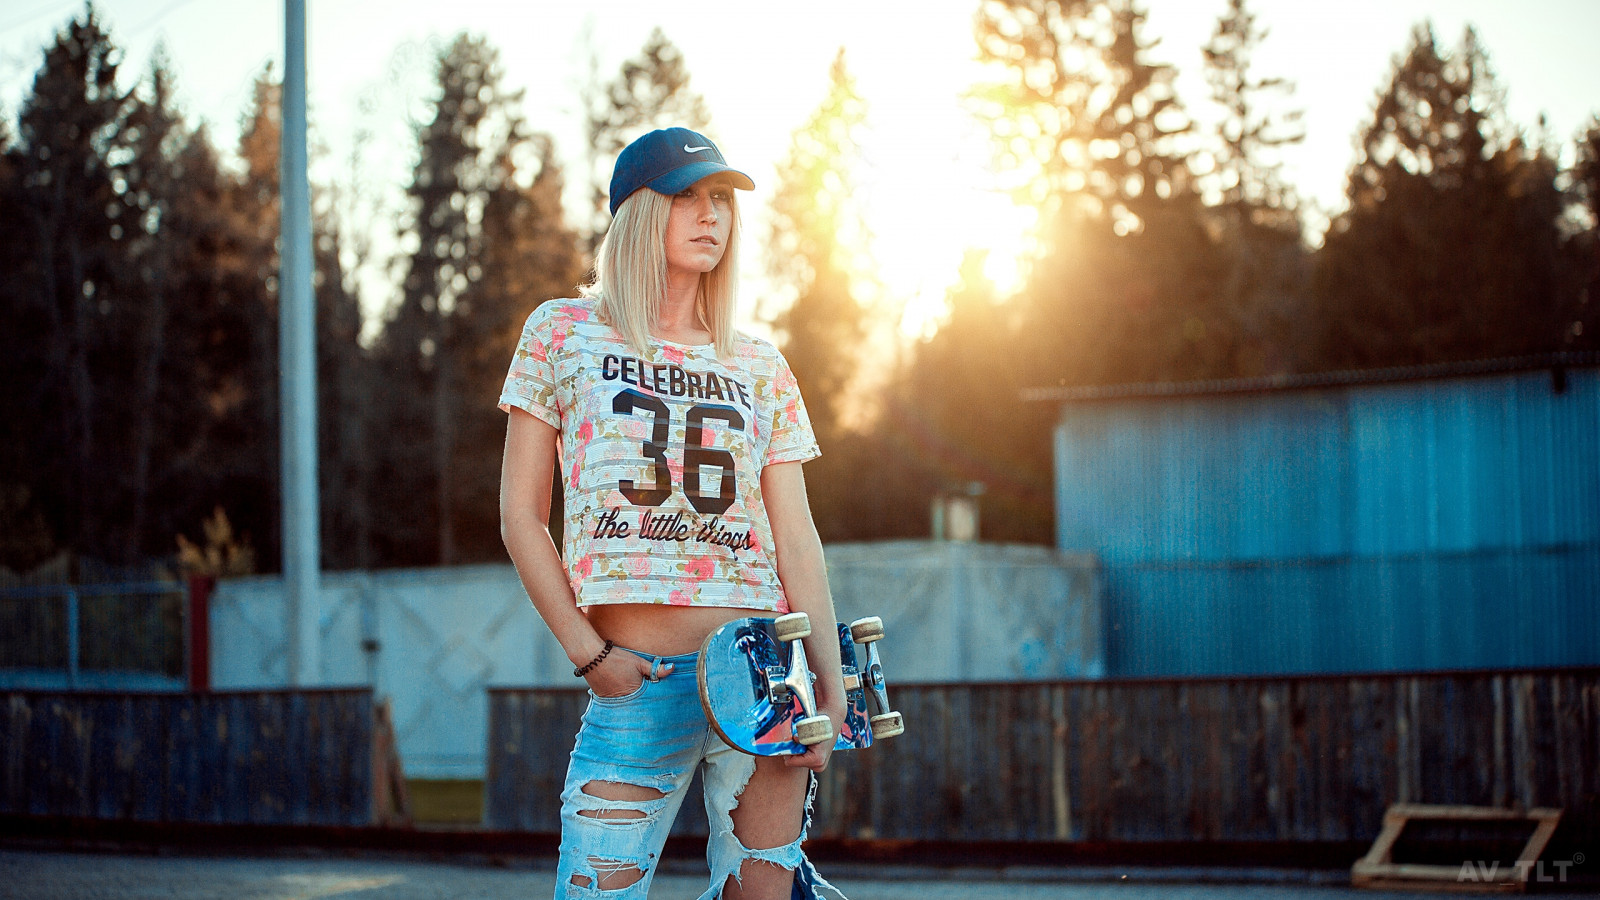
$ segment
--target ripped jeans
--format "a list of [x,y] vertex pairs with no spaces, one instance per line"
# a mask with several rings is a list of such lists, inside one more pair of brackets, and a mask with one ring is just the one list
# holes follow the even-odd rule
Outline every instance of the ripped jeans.
[[[820,877],[800,848],[809,826],[816,779],[812,774],[800,836],[790,844],[774,849],[748,850],[734,835],[731,814],[755,770],[755,758],[728,747],[708,725],[699,701],[695,665],[698,654],[661,658],[631,651],[653,663],[651,674],[634,693],[614,699],[591,695],[571,757],[562,797],[562,832],[555,898],[633,900],[646,897],[668,834],[697,768],[702,768],[706,810],[711,832],[706,849],[712,881],[700,900],[718,900],[729,875],[737,876],[745,859],[761,860],[795,872],[793,899],[820,900],[818,889],[826,888],[843,900],[843,894]],[[650,800],[608,800],[587,791],[608,783],[629,786]],[[657,675],[669,662],[673,667],[668,675]]]

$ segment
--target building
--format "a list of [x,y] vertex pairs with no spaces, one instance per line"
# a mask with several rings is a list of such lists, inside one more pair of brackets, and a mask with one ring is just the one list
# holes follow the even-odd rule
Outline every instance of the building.
[[1352,672],[1600,665],[1600,357],[1569,354],[1529,360],[1280,379],[1034,391],[1028,399],[1061,404],[1054,442],[1058,549],[1096,554],[1103,563],[1107,670],[1113,677]]

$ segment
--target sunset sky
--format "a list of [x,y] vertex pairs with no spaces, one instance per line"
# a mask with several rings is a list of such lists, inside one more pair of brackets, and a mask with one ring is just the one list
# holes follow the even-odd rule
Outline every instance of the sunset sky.
[[[525,115],[575,166],[582,139],[577,95],[588,65],[581,36],[590,28],[605,79],[659,26],[684,52],[693,83],[713,112],[712,132],[731,162],[757,180],[749,237],[759,238],[767,194],[792,133],[823,99],[829,63],[841,45],[869,108],[863,198],[873,233],[883,305],[906,310],[908,331],[936,312],[966,246],[989,247],[995,258],[991,273],[1005,284],[1029,216],[991,188],[987,140],[961,107],[960,95],[980,74],[973,58],[973,0],[721,4],[715,15],[685,13],[682,5],[626,0],[580,3],[391,0],[381,5],[350,0],[310,0],[310,98],[315,136],[328,150],[315,179],[345,177],[352,134],[364,127],[376,137],[362,176],[392,187],[406,179],[415,150],[405,115],[419,116],[431,89],[431,62],[444,42],[462,29],[484,35],[501,51],[510,86],[526,88]],[[1591,0],[1350,0],[1337,4],[1253,0],[1249,5],[1271,32],[1255,61],[1256,74],[1288,77],[1298,85],[1292,104],[1305,110],[1306,141],[1285,153],[1286,174],[1323,212],[1338,211],[1355,135],[1415,23],[1431,18],[1442,45],[1454,46],[1467,22],[1477,26],[1518,124],[1531,127],[1543,112],[1552,137],[1564,146],[1600,107],[1600,60],[1591,43],[1600,30],[1600,4]],[[219,147],[232,147],[253,77],[282,54],[282,4],[273,0],[101,0],[95,5],[126,53],[129,73],[145,71],[154,45],[165,43],[190,118],[207,122]],[[1163,39],[1154,56],[1180,68],[1179,96],[1198,121],[1211,113],[1199,52],[1225,5],[1224,0],[1147,0],[1150,35]],[[12,118],[54,30],[83,7],[72,0],[17,0],[0,13],[0,109]]]

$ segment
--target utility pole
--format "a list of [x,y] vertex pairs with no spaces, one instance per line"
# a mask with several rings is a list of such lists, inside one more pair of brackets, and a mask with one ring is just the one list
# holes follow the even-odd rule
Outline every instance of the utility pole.
[[319,672],[319,616],[320,552],[316,396],[315,313],[307,144],[306,61],[306,0],[285,0],[285,66],[282,92],[281,199],[281,243],[279,280],[282,544],[288,644],[287,677],[293,687],[315,683]]

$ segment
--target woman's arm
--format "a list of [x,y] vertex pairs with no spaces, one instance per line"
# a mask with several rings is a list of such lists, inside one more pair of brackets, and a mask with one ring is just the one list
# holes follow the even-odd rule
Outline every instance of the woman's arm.
[[[846,705],[834,611],[821,542],[812,519],[800,461],[767,465],[762,472],[762,493],[774,540],[778,574],[792,611],[808,613],[812,626],[812,635],[804,641],[808,660],[816,677],[816,695],[819,711],[833,719],[836,731],[844,720]],[[813,745],[804,755],[784,758],[789,765],[808,767],[821,772],[826,766],[834,744]]]
[[[562,646],[575,667],[584,666],[603,650],[605,642],[579,610],[558,552],[547,526],[559,432],[547,423],[520,409],[510,410],[503,463],[500,501],[502,538],[522,582],[538,613]],[[647,674],[648,663],[633,654],[613,652],[585,678],[599,696],[620,696],[633,691]]]

